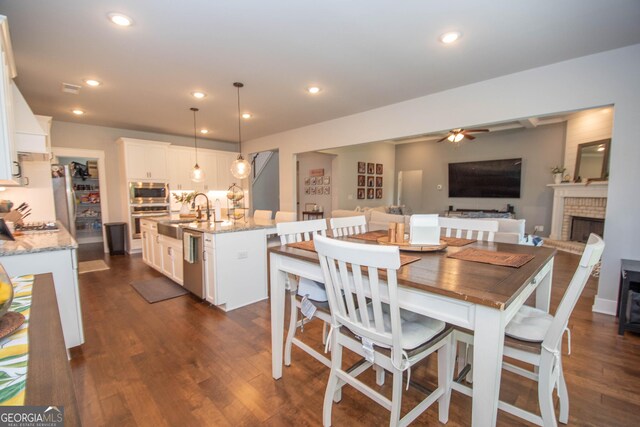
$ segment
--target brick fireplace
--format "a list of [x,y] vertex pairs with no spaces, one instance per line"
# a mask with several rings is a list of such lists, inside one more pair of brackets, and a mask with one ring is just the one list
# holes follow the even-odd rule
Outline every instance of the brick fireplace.
[[[585,231],[588,223],[589,230],[599,231],[604,229],[602,223],[605,218],[606,211],[608,182],[595,182],[588,185],[582,184],[554,184],[550,185],[554,190],[554,197],[551,232],[549,238],[564,241],[582,241],[581,237],[574,235],[572,240],[572,227],[576,218],[580,219],[577,224]],[[588,231],[578,232],[580,236]]]

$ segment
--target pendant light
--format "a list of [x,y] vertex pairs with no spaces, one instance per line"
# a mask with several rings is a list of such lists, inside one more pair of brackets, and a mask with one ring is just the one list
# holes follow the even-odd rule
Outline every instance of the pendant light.
[[239,152],[237,159],[232,163],[231,168],[231,172],[233,176],[239,179],[244,179],[248,177],[251,171],[251,166],[249,162],[243,158],[242,154],[241,145],[241,123],[240,100],[240,88],[244,87],[243,83],[236,82],[232,85],[237,88],[238,114]]
[[204,171],[199,167],[198,162],[197,139],[196,114],[200,109],[193,107],[189,109],[193,112],[194,130],[194,136],[195,158],[196,161],[190,175],[192,181],[197,183],[204,181],[205,177]]

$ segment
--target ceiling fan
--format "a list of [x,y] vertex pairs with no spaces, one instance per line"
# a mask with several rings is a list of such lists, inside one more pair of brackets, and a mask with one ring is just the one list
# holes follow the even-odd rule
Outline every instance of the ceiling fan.
[[489,129],[467,129],[460,128],[456,129],[453,129],[444,137],[436,142],[441,142],[447,140],[454,143],[458,143],[466,137],[470,140],[475,140],[473,139],[477,138],[469,134],[471,133],[484,132],[489,132]]

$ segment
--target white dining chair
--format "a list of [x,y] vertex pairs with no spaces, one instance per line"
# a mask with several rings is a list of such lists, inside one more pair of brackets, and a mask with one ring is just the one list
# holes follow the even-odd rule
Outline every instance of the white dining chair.
[[459,218],[439,217],[439,225],[443,231],[444,237],[451,237],[471,239],[475,239],[479,241],[483,241],[494,242],[495,234],[498,231],[499,225],[498,221],[482,220],[463,218]]
[[[554,316],[542,310],[528,306],[523,306],[506,326],[505,330],[504,353],[505,357],[534,366],[532,371],[505,361],[503,363],[503,369],[538,382],[538,396],[540,416],[502,401],[497,404],[499,409],[538,425],[548,427],[557,425],[553,401],[553,390],[557,389],[559,400],[559,421],[564,424],[568,423],[569,397],[562,367],[562,356],[561,352],[562,338],[572,312],[594,267],[599,261],[605,247],[604,241],[597,235],[591,234],[576,270],[558,307]],[[455,336],[461,336],[460,332],[456,331]],[[469,390],[460,390],[466,393]]]
[[[285,343],[284,362],[286,366],[290,366],[292,349],[294,344],[327,366],[331,366],[328,358],[295,336],[297,331],[305,325],[305,316],[298,320],[298,312],[301,308],[302,297],[307,296],[308,300],[317,308],[313,317],[323,321],[323,344],[327,331],[327,326],[330,322],[329,310],[324,285],[308,279],[289,274],[287,278],[291,309],[290,316],[290,322]],[[281,241],[281,245],[315,239],[319,235],[326,236],[327,224],[325,219],[288,222],[281,222],[276,224],[277,233]]]
[[274,219],[276,223],[285,222],[290,222],[295,221],[297,220],[297,216],[296,212],[284,211],[277,211]]
[[330,229],[331,227],[333,237],[341,237],[353,235],[366,233],[367,230],[366,219],[364,215],[358,216],[344,217],[330,218]]
[[[446,423],[448,418],[451,388],[453,358],[451,326],[441,321],[402,310],[398,306],[397,283],[397,270],[401,267],[398,247],[354,243],[318,236],[314,240],[324,277],[331,314],[331,369],[325,394],[323,409],[323,426],[330,426],[333,401],[340,399],[342,386],[348,384],[390,411],[390,426],[407,425],[438,400],[440,422]],[[438,387],[401,419],[403,373],[409,369],[407,383],[408,387],[411,367],[437,350],[438,354]],[[360,381],[357,376],[372,366],[379,366],[393,374],[391,399]],[[342,351],[344,347],[365,358],[365,362],[354,370],[348,371],[342,368]],[[387,284],[380,286],[380,272],[386,275]],[[363,277],[362,268],[366,269],[367,279]]]
[[270,210],[255,210],[253,215],[254,219],[259,220],[271,220],[272,216],[272,211]]

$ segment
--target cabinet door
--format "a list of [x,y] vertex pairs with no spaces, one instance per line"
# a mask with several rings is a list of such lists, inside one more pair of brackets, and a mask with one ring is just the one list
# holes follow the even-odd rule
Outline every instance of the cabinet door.
[[234,183],[241,184],[238,179],[233,176],[230,171],[232,162],[237,158],[237,153],[218,153],[217,160],[217,190],[221,191],[226,190]]
[[169,178],[167,164],[167,147],[158,145],[127,142],[125,148],[127,168],[127,177],[129,180],[152,181],[167,181]]
[[172,257],[172,249],[171,244],[162,235],[159,240],[159,243],[162,255],[162,273],[169,278],[173,278],[174,272],[173,267],[174,265]]
[[195,188],[195,183],[191,182],[190,175],[191,170],[195,164],[195,155],[193,150],[186,150],[182,148],[176,148],[170,147],[168,151],[168,158],[170,182],[170,190],[189,191],[193,191]]
[[200,165],[205,173],[205,179],[202,185],[202,189],[205,193],[209,191],[215,191],[217,188],[217,156],[215,152],[208,151],[204,151],[199,155]]
[[146,264],[150,264],[149,254],[148,241],[148,233],[149,235],[148,229],[141,228],[142,236],[141,235],[142,244],[142,258],[144,263]]
[[153,256],[153,267],[158,271],[162,272],[162,263],[163,259],[162,246],[160,242],[160,236],[156,233],[151,234],[152,238]]
[[205,299],[209,302],[215,305],[219,304],[216,292],[215,263],[215,256],[213,242],[213,235],[209,234],[204,234],[204,249],[205,257],[204,255],[205,278]]
[[173,272],[172,279],[181,285],[183,284],[183,266],[182,241],[172,242],[170,249],[172,262],[173,266]]
[[[15,148],[14,131],[13,96],[13,84],[12,77],[7,55],[4,49],[5,43],[0,43],[0,60],[1,64],[0,69],[0,170],[0,181],[6,181],[2,184],[20,184],[20,178],[18,174],[18,161],[17,152]],[[0,31],[0,37],[5,33]]]

